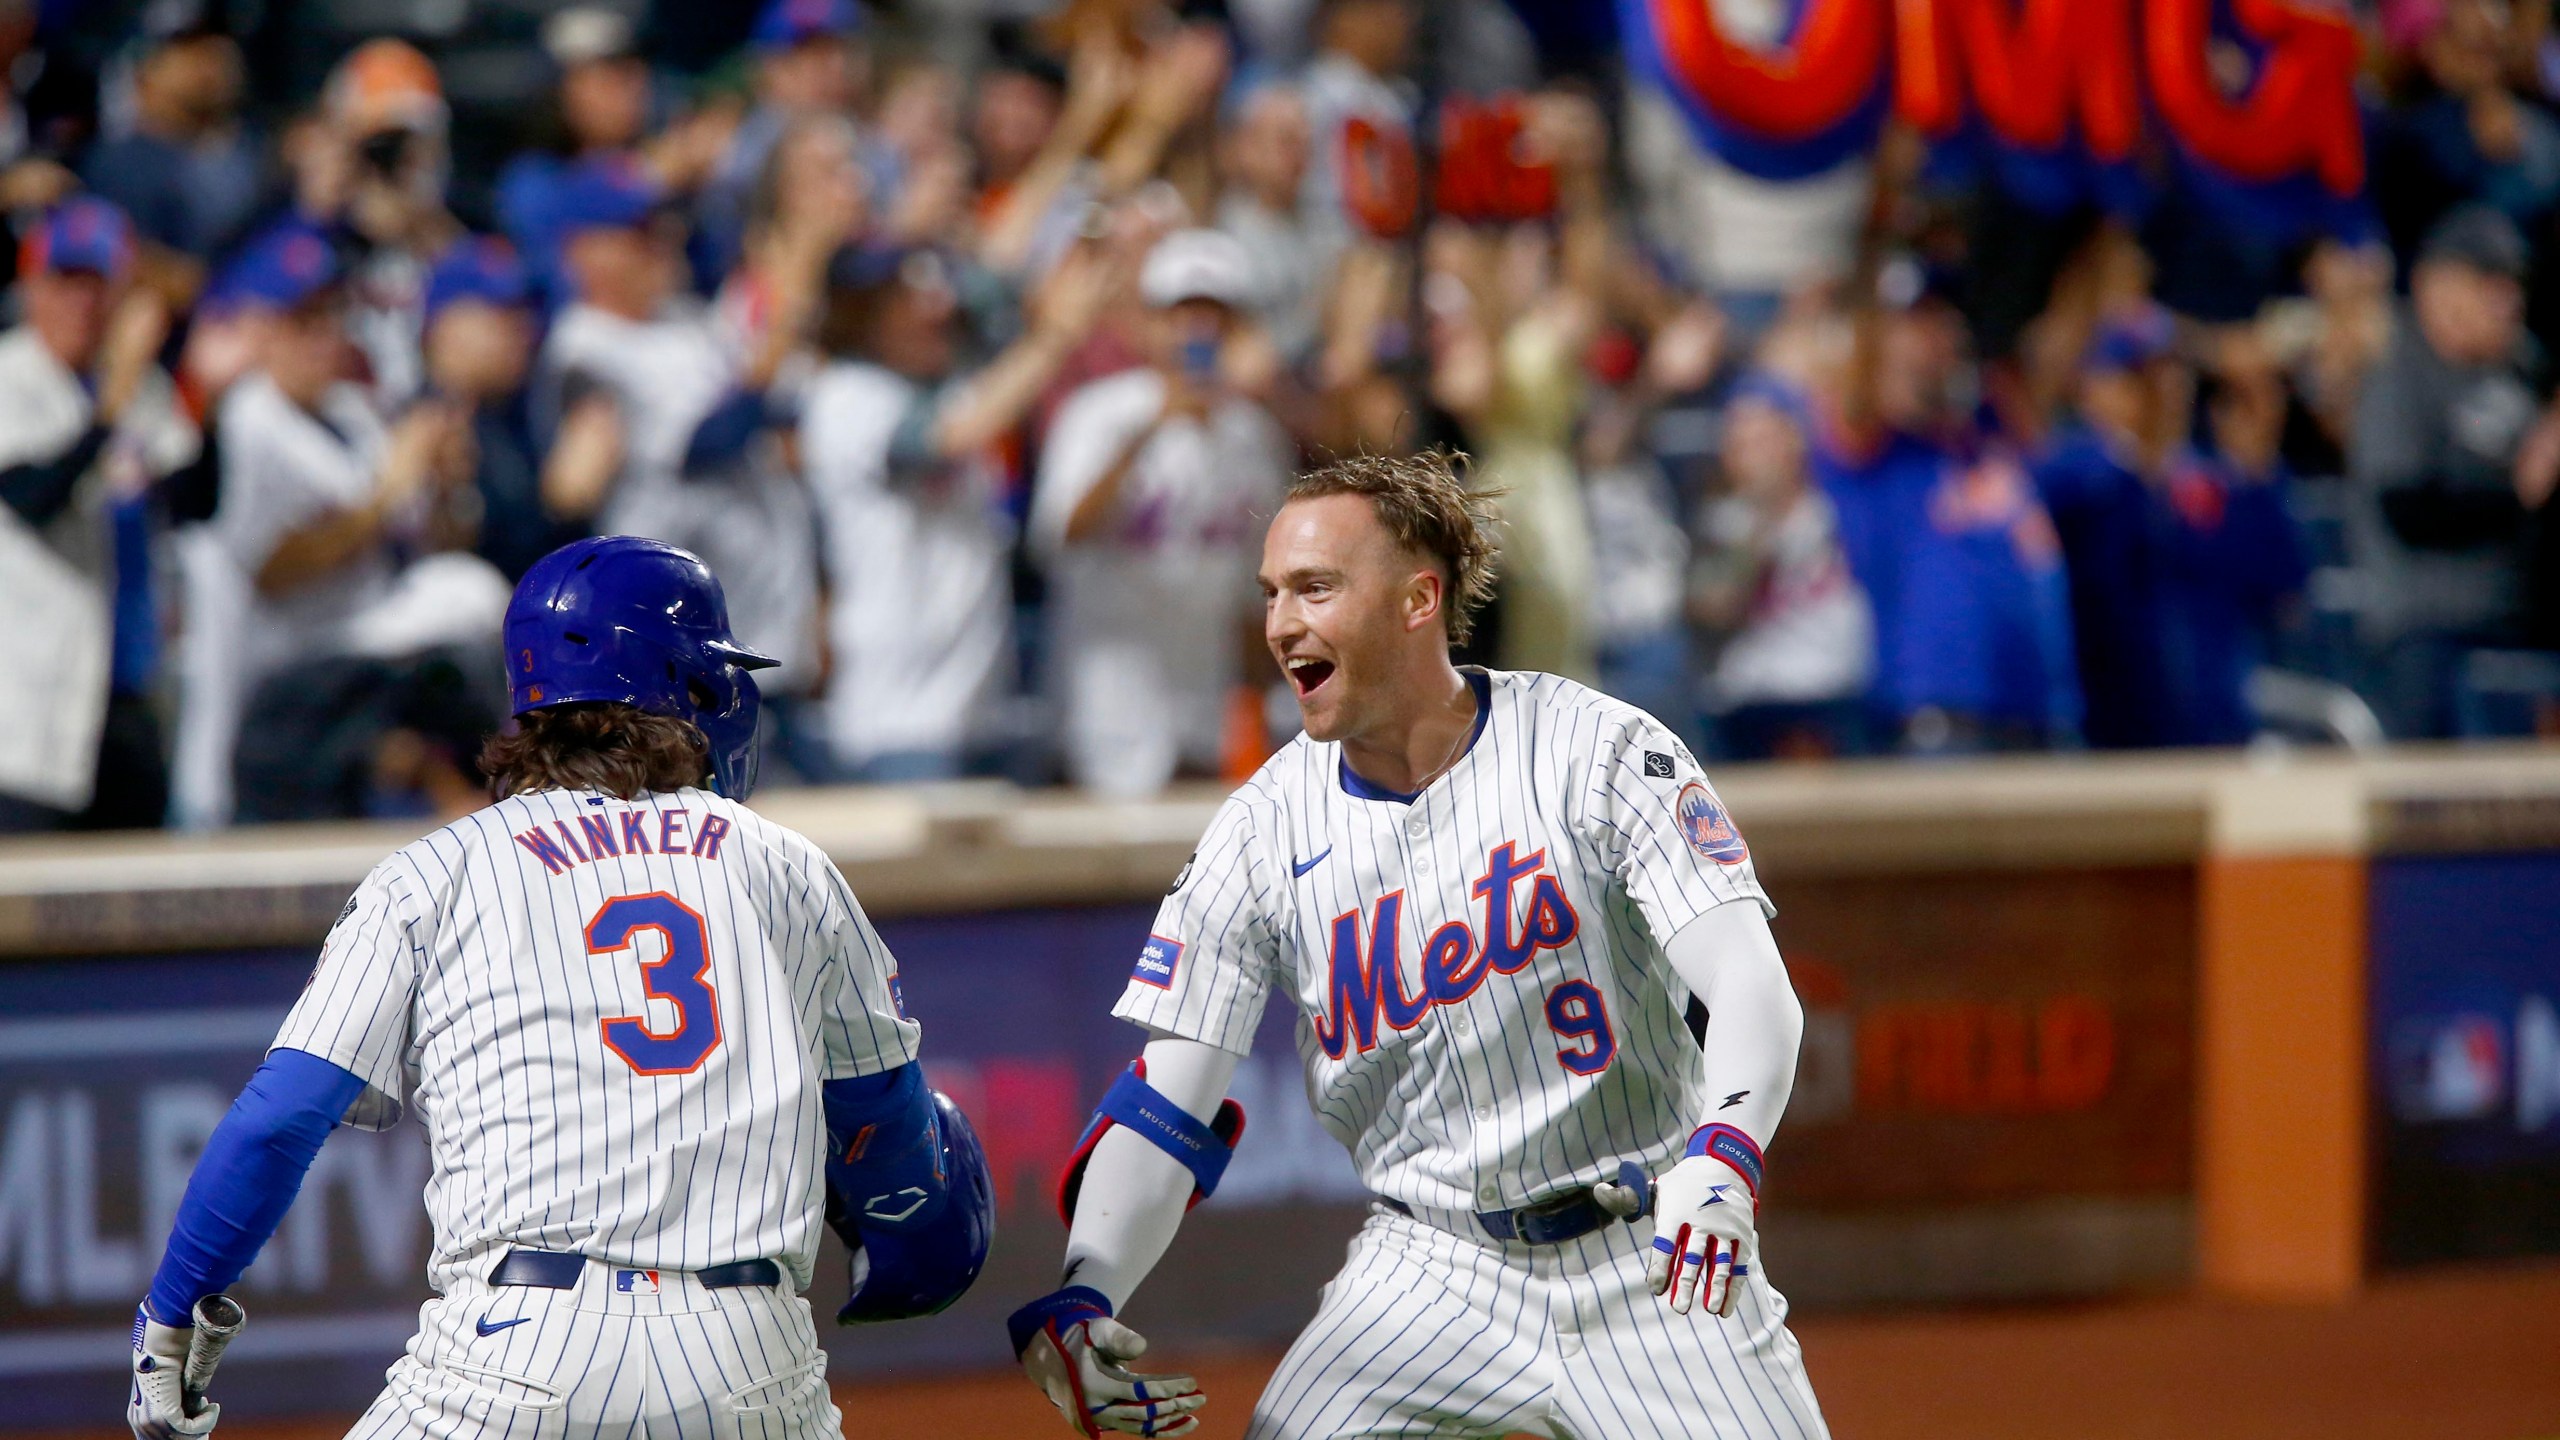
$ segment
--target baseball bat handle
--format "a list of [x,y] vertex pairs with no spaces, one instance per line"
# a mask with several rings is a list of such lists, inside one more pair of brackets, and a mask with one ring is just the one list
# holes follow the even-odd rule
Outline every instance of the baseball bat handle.
[[214,1294],[199,1300],[192,1313],[193,1330],[182,1374],[182,1387],[191,1412],[209,1387],[214,1372],[224,1351],[246,1323],[245,1309],[228,1295]]

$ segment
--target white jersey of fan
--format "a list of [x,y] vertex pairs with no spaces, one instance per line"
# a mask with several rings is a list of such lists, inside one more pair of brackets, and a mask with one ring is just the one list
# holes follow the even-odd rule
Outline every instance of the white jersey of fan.
[[[807,1304],[824,1202],[822,1081],[880,1072],[916,1058],[920,1031],[899,1010],[895,963],[837,870],[809,840],[714,792],[690,788],[636,799],[557,789],[509,798],[406,846],[367,876],[334,926],[311,981],[274,1042],[330,1060],[366,1082],[345,1122],[379,1130],[413,1107],[427,1133],[433,1165],[425,1199],[435,1238],[420,1332],[356,1435],[447,1433],[445,1425],[499,1428],[520,1410],[530,1433],[629,1421],[646,1433],[683,1433],[759,1413],[777,1435],[838,1434]],[[488,1284],[489,1272],[515,1247],[584,1254],[591,1261],[571,1291]],[[753,1259],[779,1263],[783,1285],[705,1291],[690,1272]]]
[[1358,1433],[1770,1436],[1809,1440],[1825,1433],[1778,1295],[1756,1265],[1732,1316],[1674,1315],[1643,1283],[1652,1224],[1611,1224],[1572,1243],[1538,1246],[1487,1239],[1473,1215],[1536,1203],[1615,1176],[1624,1161],[1661,1174],[1710,1112],[1700,1048],[1685,1023],[1689,994],[1663,945],[1704,912],[1730,902],[1769,906],[1743,841],[1691,753],[1645,713],[1558,676],[1469,670],[1480,721],[1461,759],[1417,796],[1388,795],[1358,779],[1335,744],[1296,739],[1226,801],[1162,907],[1115,1014],[1162,1032],[1245,1054],[1273,986],[1293,1001],[1311,1101],[1373,1192],[1411,1212],[1376,1207],[1319,1310],[1264,1394],[1247,1434],[1257,1439]]

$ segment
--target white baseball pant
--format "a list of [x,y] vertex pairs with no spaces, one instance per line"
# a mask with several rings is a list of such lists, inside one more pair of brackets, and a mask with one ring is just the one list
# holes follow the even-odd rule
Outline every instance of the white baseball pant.
[[464,1281],[422,1307],[420,1330],[388,1374],[388,1386],[349,1433],[349,1440],[490,1435],[516,1440],[551,1440],[572,1435],[737,1440],[840,1440],[842,1419],[825,1386],[825,1362],[806,1301],[781,1286],[707,1290],[682,1271],[627,1271],[591,1260],[574,1288],[562,1290]]
[[1827,1440],[1828,1432],[1785,1318],[1786,1302],[1753,1267],[1729,1317],[1675,1314],[1645,1286],[1652,1225],[1613,1223],[1571,1242],[1535,1246],[1453,1233],[1468,1217],[1436,1217],[1450,1229],[1374,1206],[1309,1325],[1289,1351],[1254,1410],[1246,1440],[1308,1440],[1395,1436],[1499,1437],[1516,1433],[1567,1440],[1643,1435],[1698,1440]]

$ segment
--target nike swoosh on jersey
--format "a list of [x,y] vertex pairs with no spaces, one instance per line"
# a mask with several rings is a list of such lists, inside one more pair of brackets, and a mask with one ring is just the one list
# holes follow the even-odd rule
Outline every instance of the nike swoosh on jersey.
[[475,1325],[478,1335],[485,1338],[508,1328],[525,1323],[532,1317],[522,1317],[493,1323],[484,1315]]
[[1325,850],[1302,862],[1292,862],[1293,878],[1302,878],[1330,855],[1332,846],[1328,846]]

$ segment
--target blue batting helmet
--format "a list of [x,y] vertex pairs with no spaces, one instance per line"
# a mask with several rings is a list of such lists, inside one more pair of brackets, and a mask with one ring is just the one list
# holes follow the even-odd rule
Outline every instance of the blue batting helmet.
[[861,1229],[854,1292],[836,1316],[840,1324],[879,1323],[940,1313],[964,1295],[984,1268],[994,1237],[996,1211],[991,1170],[974,1128],[954,1101],[937,1091],[932,1093],[941,1147],[941,1166],[948,1185],[947,1202],[933,1219],[914,1230]]
[[615,702],[693,722],[707,738],[713,776],[721,794],[741,800],[754,788],[760,694],[749,672],[779,663],[737,643],[731,635],[723,591],[716,577],[696,555],[671,545],[630,535],[577,540],[536,562],[515,590],[503,624],[513,715],[573,702]]

